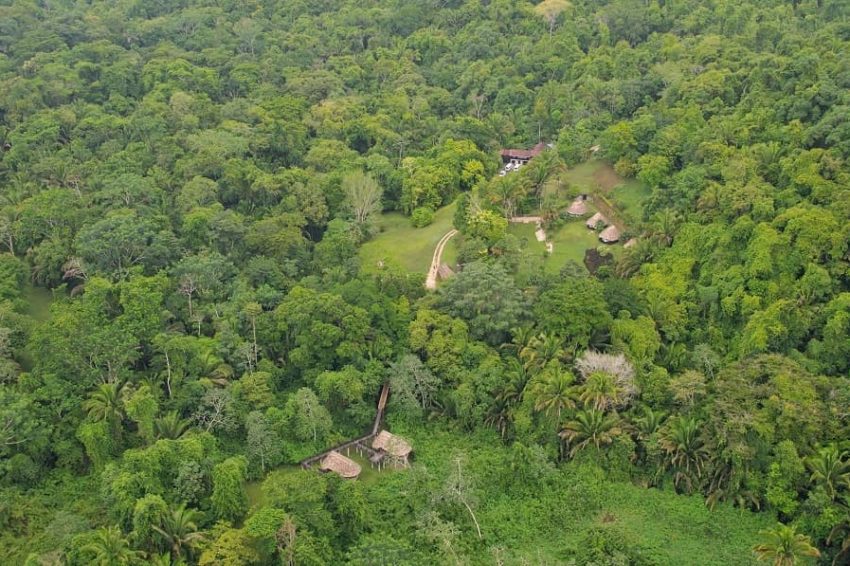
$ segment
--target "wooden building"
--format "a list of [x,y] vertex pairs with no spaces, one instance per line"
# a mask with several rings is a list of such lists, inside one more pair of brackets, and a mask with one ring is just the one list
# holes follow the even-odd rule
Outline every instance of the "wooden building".
[[372,448],[383,455],[383,461],[390,465],[403,468],[409,466],[409,457],[412,452],[412,447],[406,440],[391,433],[388,431],[384,430],[375,436],[372,442]]
[[533,158],[543,152],[547,147],[545,143],[541,142],[529,150],[519,149],[502,149],[500,153],[504,165],[525,165]]

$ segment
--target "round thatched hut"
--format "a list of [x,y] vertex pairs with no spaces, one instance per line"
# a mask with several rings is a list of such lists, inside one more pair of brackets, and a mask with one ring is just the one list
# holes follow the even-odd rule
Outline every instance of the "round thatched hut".
[[592,216],[587,220],[586,225],[589,229],[596,229],[599,224],[606,226],[608,225],[608,220],[600,213],[598,212]]
[[600,241],[607,244],[616,243],[620,238],[620,233],[616,226],[612,225],[609,226],[600,233],[599,236]]
[[567,214],[571,216],[578,217],[586,215],[588,211],[586,200],[583,196],[579,196],[579,197],[575,199],[567,210]]

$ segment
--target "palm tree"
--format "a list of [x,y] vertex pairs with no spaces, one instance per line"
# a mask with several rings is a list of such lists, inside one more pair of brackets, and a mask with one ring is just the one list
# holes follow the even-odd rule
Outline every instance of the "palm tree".
[[525,363],[527,369],[533,369],[538,370],[543,368],[551,361],[561,360],[565,354],[562,345],[561,339],[556,336],[544,333],[540,333],[529,340],[528,345],[519,352],[519,356]]
[[844,451],[840,451],[834,445],[821,448],[817,454],[807,459],[806,463],[811,472],[810,481],[815,484],[823,486],[828,496],[834,501],[838,494],[839,487],[846,486],[850,483],[850,463],[847,459],[848,453]]
[[96,531],[92,541],[81,548],[82,552],[92,555],[92,559],[87,563],[99,566],[120,566],[141,563],[142,552],[131,549],[127,540],[117,526],[102,527]]
[[575,404],[572,397],[572,386],[575,380],[573,375],[559,367],[555,367],[541,374],[533,385],[530,392],[533,396],[535,410],[549,415],[554,411],[559,421],[563,410],[574,408]]
[[591,445],[596,448],[598,454],[603,446],[610,445],[621,432],[620,426],[621,422],[619,417],[616,413],[608,414],[596,409],[581,410],[576,413],[575,418],[566,423],[559,434],[570,445],[570,457],[574,457],[576,453]]
[[634,426],[637,432],[638,440],[645,441],[660,428],[663,421],[666,415],[663,411],[653,411],[651,407],[644,405],[642,415],[633,419]]
[[660,446],[664,452],[665,468],[674,470],[673,482],[676,487],[680,488],[683,483],[689,492],[693,489],[695,481],[700,479],[709,457],[700,433],[701,423],[692,417],[681,416],[669,420],[666,427],[660,433]]
[[637,272],[644,263],[651,262],[655,257],[658,251],[658,244],[653,240],[646,238],[639,238],[634,245],[624,250],[622,257],[618,261],[615,269],[618,275],[622,277],[627,278]]
[[501,348],[512,350],[517,357],[521,357],[521,353],[530,345],[535,336],[535,329],[530,326],[525,326],[521,327],[515,327],[510,329],[511,338],[511,342],[509,343],[502,344]]
[[154,423],[154,428],[155,434],[158,439],[166,439],[175,440],[181,437],[188,429],[190,425],[190,421],[181,418],[176,411],[172,411],[156,419]]
[[833,527],[827,539],[827,544],[832,544],[839,540],[842,542],[839,550],[832,561],[832,565],[849,563],[848,558],[850,555],[850,498],[844,495],[842,507],[844,511],[844,515],[840,523]]
[[530,182],[539,206],[543,195],[543,190],[548,179],[557,172],[563,169],[564,165],[556,151],[546,150],[539,154],[529,163],[527,171],[527,177]]
[[171,554],[174,559],[182,558],[184,549],[188,550],[189,554],[206,537],[198,528],[198,523],[203,519],[203,514],[195,509],[187,509],[184,503],[175,509],[171,509],[162,518],[160,525],[152,527],[162,536],[164,541],[171,549]]
[[83,408],[87,411],[89,417],[96,421],[107,421],[115,433],[120,432],[120,425],[124,417],[123,398],[122,394],[124,383],[111,382],[102,384],[95,390],[83,404]]
[[756,545],[753,549],[758,559],[771,561],[774,566],[794,566],[801,557],[820,557],[820,552],[812,545],[809,537],[796,532],[796,527],[780,524],[774,529],[760,532],[766,542]]
[[580,386],[580,391],[579,398],[586,407],[591,407],[601,411],[605,411],[620,404],[623,397],[621,389],[617,383],[616,377],[608,372],[597,371],[590,374],[587,378],[584,384]]

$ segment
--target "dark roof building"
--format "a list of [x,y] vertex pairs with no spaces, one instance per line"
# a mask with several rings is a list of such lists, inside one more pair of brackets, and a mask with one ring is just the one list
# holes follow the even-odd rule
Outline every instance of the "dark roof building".
[[517,149],[503,149],[500,151],[503,162],[507,163],[514,162],[520,162],[524,163],[529,161],[534,157],[543,152],[547,147],[545,143],[539,141],[531,150]]

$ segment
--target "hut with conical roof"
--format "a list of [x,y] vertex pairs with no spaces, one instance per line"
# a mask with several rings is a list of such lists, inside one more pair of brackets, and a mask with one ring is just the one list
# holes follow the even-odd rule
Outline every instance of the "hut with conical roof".
[[587,220],[586,225],[589,229],[596,229],[599,224],[606,226],[609,224],[607,220],[601,213],[597,212],[597,213]]
[[586,215],[588,211],[586,200],[582,195],[573,201],[570,206],[567,210],[567,214],[571,216],[578,217]]
[[380,453],[385,454],[385,458],[387,462],[397,467],[407,467],[409,464],[409,457],[412,452],[412,447],[406,440],[383,429],[372,441],[372,448]]
[[612,225],[604,229],[599,235],[599,239],[604,243],[610,244],[619,241],[620,237],[620,233],[616,226]]
[[335,451],[330,451],[322,460],[320,466],[320,470],[324,472],[333,472],[346,479],[353,479],[358,477],[361,472],[361,466],[352,460]]

